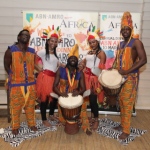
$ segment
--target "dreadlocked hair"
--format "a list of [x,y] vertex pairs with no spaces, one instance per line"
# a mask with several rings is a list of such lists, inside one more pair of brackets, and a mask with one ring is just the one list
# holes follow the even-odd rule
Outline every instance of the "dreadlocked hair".
[[[70,63],[69,65],[70,56],[67,61],[66,68],[70,68],[69,67]],[[78,61],[77,64],[75,67],[76,70],[78,70]]]

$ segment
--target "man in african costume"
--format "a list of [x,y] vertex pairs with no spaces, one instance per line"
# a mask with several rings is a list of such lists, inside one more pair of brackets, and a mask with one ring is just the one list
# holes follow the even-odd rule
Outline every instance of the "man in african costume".
[[121,125],[118,125],[120,126],[114,128],[114,129],[122,131],[122,134],[118,138],[122,140],[125,139],[129,136],[130,132],[131,117],[136,98],[138,85],[139,77],[139,68],[143,66],[143,65],[147,63],[147,59],[144,47],[142,42],[138,39],[134,38],[132,17],[130,13],[131,12],[124,12],[121,22],[121,31],[120,31],[124,39],[124,41],[120,42],[117,49],[116,58],[113,65],[113,68],[118,70],[121,75],[126,79],[126,81],[123,85],[121,91],[119,95],[119,100],[121,119]]
[[[67,64],[66,67],[61,67],[57,70],[53,88],[54,92],[60,96],[64,97],[68,97],[68,93],[72,93],[72,96],[76,96],[81,95],[85,92],[85,84],[84,75],[82,71],[79,71],[78,66],[78,60],[79,56],[78,45],[76,44],[71,50],[68,56]],[[89,128],[89,121],[87,116],[87,112],[86,107],[87,109],[87,104],[85,100],[82,105],[80,117],[82,121],[82,128],[87,135],[91,135],[92,133]],[[63,124],[67,123],[66,122],[66,120],[62,115],[62,113],[59,105],[58,104],[59,121]]]
[[5,69],[8,74],[8,86],[9,90],[10,106],[11,120],[12,128],[12,132],[15,136],[19,133],[20,123],[20,115],[22,111],[23,107],[24,108],[27,119],[27,123],[30,129],[34,131],[37,131],[35,119],[35,112],[34,112],[36,96],[35,83],[34,68],[35,62],[34,64],[35,58],[35,50],[32,48],[28,47],[29,42],[30,38],[30,35],[28,30],[24,29],[24,30],[20,31],[17,37],[18,42],[11,46],[9,46],[5,53],[4,58],[4,65]]

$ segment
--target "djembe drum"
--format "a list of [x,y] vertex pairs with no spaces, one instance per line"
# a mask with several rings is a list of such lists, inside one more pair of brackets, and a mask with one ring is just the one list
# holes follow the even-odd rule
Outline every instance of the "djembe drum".
[[70,92],[68,95],[68,97],[61,97],[61,95],[58,99],[58,102],[60,106],[62,113],[63,116],[66,120],[66,122],[64,130],[67,134],[75,134],[79,131],[79,127],[77,121],[75,121],[79,118],[81,110],[81,109],[83,102],[83,97],[80,95],[79,95],[75,97],[74,98]]
[[98,79],[102,86],[104,90],[105,95],[107,99],[107,101],[110,107],[111,105],[112,107],[116,105],[116,102],[118,95],[120,92],[122,84],[126,81],[125,80],[122,76],[118,71],[119,70],[113,69],[111,70],[103,70],[99,77],[98,78]]

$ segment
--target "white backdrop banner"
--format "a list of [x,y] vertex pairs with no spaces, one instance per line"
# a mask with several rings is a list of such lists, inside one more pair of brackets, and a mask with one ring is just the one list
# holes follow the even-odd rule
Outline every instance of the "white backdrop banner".
[[[115,57],[115,50],[117,49],[118,41],[119,43],[122,39],[122,37],[120,35],[120,30],[121,20],[123,13],[111,13],[103,12],[105,13],[100,13],[100,29],[102,33],[103,31],[103,36],[105,36],[105,39],[101,39],[100,46],[101,44],[101,47],[105,52],[107,56],[106,67],[107,68],[111,67]],[[134,30],[134,37],[139,37],[141,28],[141,14],[139,13],[131,13],[133,22]]]
[[[123,13],[111,13],[83,12],[78,12],[58,11],[23,11],[23,26],[24,28],[29,30],[31,37],[29,46],[35,48],[36,51],[43,49],[45,49],[45,42],[46,40],[43,33],[44,29],[51,28],[52,28],[53,25],[55,30],[59,25],[62,33],[62,43],[59,43],[58,47],[57,48],[57,54],[61,63],[66,63],[67,59],[67,55],[72,47],[76,42],[79,46],[79,50],[80,56],[79,61],[82,60],[83,56],[88,52],[89,48],[89,47],[86,40],[87,36],[87,31],[90,25],[92,27],[100,28],[100,32],[102,33],[104,38],[100,40],[100,45],[107,55],[106,68],[108,68],[112,66],[115,56],[115,52],[117,48],[118,42],[119,42],[123,39],[120,35],[120,24]],[[139,37],[141,28],[141,14],[139,13],[131,13],[133,21],[134,31],[134,33],[135,37]],[[104,100],[103,104],[99,106],[99,111],[106,114],[112,112],[119,114],[120,112],[118,103],[116,101],[116,106],[112,108],[110,108]],[[98,18],[98,13],[99,15],[100,18]],[[97,21],[99,20],[100,22]]]
[[59,25],[62,33],[62,43],[59,44],[57,48],[57,52],[60,62],[65,63],[66,63],[67,57],[68,52],[69,54],[70,48],[76,43],[80,44],[79,45],[79,50],[80,56],[79,60],[81,60],[82,59],[84,54],[86,54],[89,49],[86,40],[87,35],[87,31],[90,25],[96,27],[97,29],[98,21],[98,12],[83,12],[53,11],[23,11],[23,26],[24,28],[29,30],[31,35],[30,44],[29,46],[35,48],[36,51],[45,48],[45,43],[46,39],[42,37],[44,37],[43,33],[44,29],[48,29],[48,27],[52,28],[53,25],[55,30]]

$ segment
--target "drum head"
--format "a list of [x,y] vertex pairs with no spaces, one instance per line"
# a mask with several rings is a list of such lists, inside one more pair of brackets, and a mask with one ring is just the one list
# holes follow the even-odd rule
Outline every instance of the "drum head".
[[70,94],[69,92],[68,97],[63,97],[61,96],[58,98],[58,102],[61,107],[71,109],[76,108],[82,105],[83,103],[83,97],[80,95],[73,97],[71,93]]
[[50,96],[54,98],[58,99],[58,95],[54,93],[50,93]]
[[123,75],[119,74],[118,70],[114,69],[110,70],[104,70],[101,74],[98,79],[101,84],[105,87],[112,88],[116,88],[120,87],[120,86],[122,82],[122,76]]
[[86,97],[87,97],[91,94],[91,90],[89,89],[90,90],[86,90],[83,94],[83,98]]

